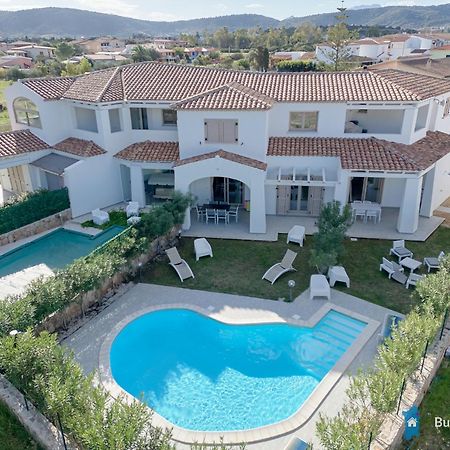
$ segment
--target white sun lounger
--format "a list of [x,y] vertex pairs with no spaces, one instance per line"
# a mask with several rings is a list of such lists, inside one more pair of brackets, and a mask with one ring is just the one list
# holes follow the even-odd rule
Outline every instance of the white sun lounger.
[[316,275],[311,275],[310,280],[310,301],[315,297],[326,297],[329,301],[331,295],[330,286],[325,276],[326,275],[314,274]]
[[195,277],[190,267],[185,260],[180,257],[178,250],[174,247],[166,250],[166,253],[169,258],[169,264],[174,268],[182,282],[186,279],[191,277],[195,279]]
[[298,253],[292,251],[288,249],[285,254],[281,262],[275,264],[266,271],[262,278],[268,280],[272,284],[282,275],[288,272],[293,271],[297,271],[292,265]]

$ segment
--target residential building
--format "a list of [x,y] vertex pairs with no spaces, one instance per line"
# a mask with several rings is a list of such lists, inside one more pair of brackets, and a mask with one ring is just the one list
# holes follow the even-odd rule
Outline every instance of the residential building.
[[34,66],[33,60],[30,58],[22,56],[0,56],[0,67],[6,69],[10,68],[15,67],[25,70],[30,69]]
[[12,48],[6,52],[8,55],[13,56],[26,57],[31,58],[34,62],[37,59],[42,58],[46,60],[51,59],[55,57],[55,49],[54,47],[35,45],[36,44],[24,45],[26,46],[16,47]]
[[[416,52],[422,53],[429,50],[433,47],[433,40],[429,37],[425,37],[418,35],[398,34],[396,35],[391,35],[374,38],[365,38],[349,43],[347,47],[346,51],[350,56],[363,58],[362,60],[367,59],[368,63],[374,63],[392,60],[412,54]],[[333,50],[329,43],[324,43],[316,46],[316,58],[320,61],[330,65],[332,60]]]
[[107,36],[105,37],[101,37],[86,39],[80,39],[72,41],[71,44],[80,47],[85,54],[95,54],[99,52],[113,52],[122,51],[125,47],[125,40]]
[[[167,200],[175,189],[192,194],[198,204],[223,201],[249,206],[249,232],[265,233],[267,215],[317,216],[323,203],[336,200],[344,204],[350,201],[371,200],[396,212],[396,223],[392,227],[402,233],[415,233],[421,216],[428,217],[450,194],[450,81],[392,70],[376,71],[305,73],[260,73],[171,64],[139,63],[90,73],[81,76],[22,80],[9,87],[5,93],[14,132],[0,134],[0,167],[16,189],[35,189],[40,187],[67,186],[74,216],[131,199],[141,206]],[[184,228],[190,228],[190,214],[186,214]],[[59,160],[59,172],[54,173],[55,157]]]
[[432,49],[430,53],[431,53],[431,58],[434,59],[441,59],[450,58],[450,45],[442,45],[444,46],[437,47]]
[[373,65],[368,68],[371,70],[380,70],[392,69],[397,70],[441,78],[450,78],[450,58],[438,59],[431,59],[430,56],[408,56],[410,57],[401,58],[394,60],[387,61]]

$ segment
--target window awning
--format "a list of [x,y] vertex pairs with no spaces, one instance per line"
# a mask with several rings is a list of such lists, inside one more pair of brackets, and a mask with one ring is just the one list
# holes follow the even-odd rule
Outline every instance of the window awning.
[[57,154],[51,153],[31,163],[30,165],[37,167],[47,172],[60,176],[63,174],[65,169],[70,166],[77,162],[79,160],[72,158],[68,157]]

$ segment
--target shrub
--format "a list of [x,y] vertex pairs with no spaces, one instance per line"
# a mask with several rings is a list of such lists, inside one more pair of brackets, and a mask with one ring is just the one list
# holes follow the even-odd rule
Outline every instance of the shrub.
[[318,231],[314,236],[314,246],[311,252],[310,264],[317,269],[319,273],[324,273],[328,267],[336,264],[340,256],[343,255],[345,234],[348,228],[351,214],[347,204],[342,210],[339,202],[331,202],[322,207],[318,222]]
[[67,189],[53,191],[41,190],[15,197],[0,208],[0,234],[6,233],[13,230],[34,222],[46,217],[64,210],[70,207],[70,204]]
[[144,404],[137,401],[129,404],[121,398],[114,400],[102,387],[94,386],[92,376],[86,377],[81,368],[70,353],[58,344],[55,336],[45,332],[36,337],[29,331],[14,338],[8,336],[0,339],[0,368],[11,382],[18,387],[53,421],[59,416],[65,430],[77,443],[85,448],[100,450],[126,450],[130,449],[141,450],[171,450],[175,448],[170,444],[170,432],[151,427],[151,414]]
[[278,72],[303,72],[318,71],[319,69],[315,62],[309,61],[291,61],[287,60],[285,61],[281,61],[277,63],[276,67]]

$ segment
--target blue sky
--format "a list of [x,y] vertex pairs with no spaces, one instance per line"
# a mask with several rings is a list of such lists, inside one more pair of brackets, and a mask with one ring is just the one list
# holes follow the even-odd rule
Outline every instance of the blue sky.
[[[339,4],[340,0],[319,0],[315,1],[305,0],[175,0],[53,0],[0,0],[0,10],[17,10],[50,6],[61,7],[70,7],[151,20],[174,20],[242,13],[257,13],[281,19],[291,16],[303,16],[317,13],[334,11]],[[390,5],[428,5],[449,3],[449,0],[367,0],[346,0],[345,5],[348,7],[378,4],[383,6]]]

